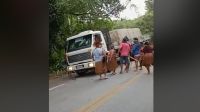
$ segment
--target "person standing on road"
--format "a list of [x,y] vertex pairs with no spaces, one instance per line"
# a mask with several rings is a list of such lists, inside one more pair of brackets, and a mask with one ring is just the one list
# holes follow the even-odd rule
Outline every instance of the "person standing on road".
[[[132,49],[132,45],[131,42],[130,42],[128,37],[127,36],[123,37],[125,38],[130,47],[130,48],[131,49]],[[129,70],[131,61],[131,60],[128,56],[128,63],[127,70]],[[130,51],[129,54],[130,56],[131,54],[131,50]]]
[[153,49],[149,44],[149,42],[145,42],[144,47],[142,51],[144,54],[142,62],[142,65],[145,66],[148,72],[149,75],[150,73],[150,67],[153,63]]
[[125,37],[119,47],[120,57],[120,65],[121,69],[120,74],[124,73],[123,72],[123,64],[127,65],[126,66],[125,71],[128,72],[128,66],[129,62],[128,58],[130,51],[130,46],[127,42],[127,38],[126,40]]
[[103,79],[102,76],[103,73],[105,75],[104,79],[107,79],[106,74],[107,70],[106,63],[106,53],[105,51],[102,47],[101,41],[102,41],[100,36],[99,35],[95,35],[95,40],[94,44],[95,48],[92,52],[92,56],[95,62],[95,73],[100,76],[100,80]]
[[132,51],[132,57],[133,55],[135,59],[138,59],[135,61],[136,71],[138,70],[138,66],[139,62],[141,56],[140,55],[141,46],[138,40],[138,38],[134,38],[134,44],[131,51]]
[[108,65],[107,63],[108,67],[107,65],[109,71],[112,71],[112,74],[114,75],[117,73],[115,72],[117,67],[118,66],[116,57],[116,53],[114,49],[114,47],[115,46],[111,45],[111,50],[109,51],[108,60]]
[[140,50],[140,57],[139,61],[140,65],[140,70],[142,70],[142,64],[143,56],[143,52],[142,52],[144,47],[144,43],[142,42],[140,42],[141,47]]

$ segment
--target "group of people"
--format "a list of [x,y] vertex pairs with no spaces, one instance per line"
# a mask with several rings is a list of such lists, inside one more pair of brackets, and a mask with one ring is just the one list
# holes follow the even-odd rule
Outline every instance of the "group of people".
[[[138,38],[134,38],[133,44],[130,42],[127,36],[123,38],[122,42],[120,44],[118,52],[115,52],[114,46],[112,45],[111,44],[111,48],[107,53],[105,50],[102,46],[101,39],[100,35],[95,35],[95,40],[94,45],[95,49],[92,52],[92,56],[95,61],[95,73],[100,76],[100,79],[107,79],[106,73],[109,71],[110,73],[111,71],[114,76],[116,73],[116,68],[118,67],[117,58],[117,53],[120,58],[120,69],[121,67],[120,74],[124,73],[123,72],[123,68],[125,64],[125,68],[124,71],[126,71],[128,73],[130,67],[130,63],[133,61],[135,62],[136,70],[137,71],[140,66],[140,70],[142,70],[142,65],[143,67],[144,65],[148,72],[149,75],[150,73],[150,66],[153,65],[153,48],[148,41],[144,43],[138,41]],[[103,76],[104,74],[104,78]]]

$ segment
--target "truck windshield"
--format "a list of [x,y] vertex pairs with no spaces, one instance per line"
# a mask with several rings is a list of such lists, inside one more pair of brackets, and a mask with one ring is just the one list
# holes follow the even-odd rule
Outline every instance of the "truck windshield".
[[68,44],[67,48],[67,52],[71,52],[77,50],[79,50],[85,48],[91,47],[92,38],[92,34],[88,34],[90,35],[87,35],[73,39],[72,39],[67,42],[68,43],[67,46]]

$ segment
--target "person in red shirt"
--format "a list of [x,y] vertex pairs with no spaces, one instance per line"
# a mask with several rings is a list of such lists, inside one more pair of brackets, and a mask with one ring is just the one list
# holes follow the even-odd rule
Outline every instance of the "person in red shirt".
[[[129,55],[131,55],[132,43],[130,42],[128,37],[127,36],[123,37],[125,38],[130,47],[130,50]],[[131,60],[132,62],[131,58],[128,57],[128,61],[127,68],[125,70],[129,71]]]
[[125,37],[120,45],[119,49],[120,55],[120,65],[121,69],[120,74],[124,73],[123,72],[123,64],[127,65],[126,66],[126,69],[125,69],[127,73],[128,71],[129,59],[128,58],[130,51],[130,46],[127,42],[127,40]]

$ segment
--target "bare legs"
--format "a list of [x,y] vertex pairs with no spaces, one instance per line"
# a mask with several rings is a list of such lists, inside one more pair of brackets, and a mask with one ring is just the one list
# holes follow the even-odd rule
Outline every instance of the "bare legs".
[[124,73],[122,72],[123,70],[123,64],[120,64],[120,69],[121,67],[120,74]]
[[142,70],[142,60],[138,61],[140,62],[140,70]]
[[115,73],[116,69],[114,69],[112,74],[115,75],[116,73],[116,71]]
[[126,64],[126,70],[125,68],[126,73],[128,73],[130,64],[128,64],[130,63]]
[[135,62],[136,70],[134,71],[137,71],[139,66],[141,71],[142,69],[142,67],[141,56],[136,56],[138,57],[134,57],[136,58]]
[[[125,70],[128,74],[129,68],[129,64],[125,64]],[[123,72],[123,64],[120,64],[121,70],[120,69],[120,74],[124,73]]]
[[100,78],[101,81],[102,78],[102,74],[99,74]]
[[149,66],[145,66],[148,72],[149,75],[150,73],[150,66],[148,65]]
[[138,70],[138,61],[137,60],[135,61],[136,71]]
[[100,78],[100,80],[104,79],[108,79],[106,73],[104,73],[104,77],[103,79],[102,76],[103,74],[99,74]]

